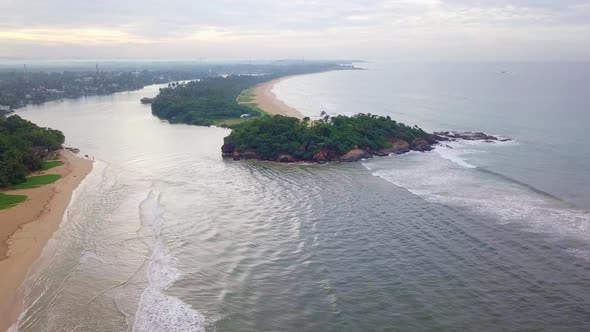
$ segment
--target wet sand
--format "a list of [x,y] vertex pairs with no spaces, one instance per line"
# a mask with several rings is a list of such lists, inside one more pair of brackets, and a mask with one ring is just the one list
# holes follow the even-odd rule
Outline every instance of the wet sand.
[[29,196],[26,201],[14,207],[0,211],[0,331],[6,331],[16,319],[22,310],[23,294],[22,283],[40,255],[45,245],[59,227],[74,190],[92,169],[92,161],[81,158],[64,149],[60,154],[60,158],[65,164],[38,174],[58,174],[62,177],[54,183],[33,189],[18,190],[10,191],[9,194]]

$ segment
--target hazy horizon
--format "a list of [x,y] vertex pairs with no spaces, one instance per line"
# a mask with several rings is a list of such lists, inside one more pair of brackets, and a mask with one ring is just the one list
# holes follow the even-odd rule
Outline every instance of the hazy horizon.
[[212,58],[217,59],[276,59],[291,58],[435,61],[464,60],[502,61],[551,60],[581,61],[590,58],[590,1],[574,0],[556,1],[508,0],[478,1],[457,0],[341,1],[297,1],[284,3],[262,0],[244,2],[225,0],[214,3],[193,3],[187,0],[173,0],[163,4],[154,0],[117,2],[110,0],[99,3],[64,0],[42,3],[26,0],[21,1],[1,0],[0,10],[8,14],[0,23],[0,54],[2,59],[139,59],[162,60]]

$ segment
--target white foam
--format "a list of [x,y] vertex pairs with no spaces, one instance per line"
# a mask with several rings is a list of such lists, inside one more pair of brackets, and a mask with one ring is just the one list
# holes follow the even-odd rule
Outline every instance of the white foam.
[[441,144],[437,145],[434,151],[439,154],[443,158],[449,160],[460,166],[468,168],[477,168],[478,166],[472,164],[467,161],[469,155],[488,153],[480,148],[487,146],[488,145],[512,145],[517,144],[514,140],[504,142],[498,141],[489,141],[467,140],[459,139],[455,141],[441,142]]
[[163,241],[161,232],[162,226],[162,221],[158,203],[158,195],[152,191],[141,206],[142,219],[146,225],[152,227],[154,236],[154,247],[147,270],[149,284],[142,294],[135,318],[133,331],[142,332],[178,331],[194,332],[204,331],[204,317],[190,306],[179,299],[163,293],[181,276],[181,272],[177,267],[177,259],[170,254]]
[[365,162],[366,167],[376,176],[380,177],[432,202],[461,208],[483,216],[491,217],[502,223],[518,222],[529,227],[533,231],[587,239],[590,235],[590,212],[573,208],[567,204],[551,197],[535,191],[523,185],[472,167],[466,167],[452,158],[447,158],[439,153],[421,153],[407,156],[403,158],[392,158]]
[[463,156],[469,153],[475,153],[472,150],[468,151],[463,150],[459,150],[456,146],[454,147],[450,145],[446,146],[442,145],[436,147],[435,151],[443,158],[451,161],[461,166],[468,168],[477,168],[477,166],[471,164],[466,161]]

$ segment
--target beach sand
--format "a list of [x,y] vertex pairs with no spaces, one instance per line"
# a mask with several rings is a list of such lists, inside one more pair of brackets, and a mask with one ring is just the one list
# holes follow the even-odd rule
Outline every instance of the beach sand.
[[26,201],[14,207],[0,211],[0,331],[6,331],[18,317],[22,310],[23,294],[22,283],[40,255],[44,246],[58,228],[72,196],[72,192],[92,169],[92,161],[81,158],[66,150],[62,150],[59,157],[65,164],[39,174],[59,174],[63,176],[55,183],[32,189],[10,191],[9,194],[17,194],[29,196]]
[[304,117],[299,111],[289,106],[282,101],[278,99],[276,95],[272,91],[273,87],[282,80],[289,78],[293,76],[287,76],[264,83],[260,84],[254,88],[254,98],[253,102],[261,109],[272,115],[280,115],[294,117],[301,119]]

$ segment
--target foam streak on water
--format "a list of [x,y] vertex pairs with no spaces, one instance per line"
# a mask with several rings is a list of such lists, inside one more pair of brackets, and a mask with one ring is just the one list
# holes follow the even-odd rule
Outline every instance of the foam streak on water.
[[374,175],[407,189],[411,192],[432,202],[468,210],[481,216],[492,217],[501,223],[518,222],[536,232],[547,233],[586,239],[590,236],[590,213],[576,208],[550,195],[518,182],[478,167],[467,161],[469,155],[486,152],[476,148],[480,145],[490,143],[457,141],[445,146],[438,146],[434,152],[426,153],[413,153],[363,163]]
[[203,323],[204,319],[201,314],[179,299],[165,294],[165,290],[172,285],[179,278],[181,274],[177,266],[177,259],[170,254],[165,245],[162,233],[162,216],[158,202],[159,194],[151,191],[146,199],[141,205],[141,216],[145,226],[153,229],[154,246],[147,272],[149,284],[142,295],[137,312],[133,330],[138,332],[177,331],[203,331]]

